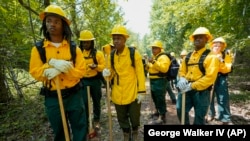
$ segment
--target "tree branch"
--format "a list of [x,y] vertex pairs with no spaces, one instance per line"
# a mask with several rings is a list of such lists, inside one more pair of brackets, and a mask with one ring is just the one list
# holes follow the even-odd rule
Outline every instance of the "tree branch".
[[32,12],[38,16],[40,14],[34,10],[29,6],[24,3],[23,0],[18,0],[21,5],[28,10]]

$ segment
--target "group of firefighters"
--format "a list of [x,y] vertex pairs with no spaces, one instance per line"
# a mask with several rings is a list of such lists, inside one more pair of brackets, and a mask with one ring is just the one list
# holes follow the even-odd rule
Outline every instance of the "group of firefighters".
[[[167,120],[166,115],[166,101],[165,97],[169,80],[156,74],[167,72],[171,63],[169,58],[165,55],[157,56],[164,51],[163,43],[159,40],[155,40],[150,46],[152,51],[152,58],[148,58],[143,65],[143,59],[138,50],[134,49],[133,60],[131,60],[131,50],[126,46],[126,42],[129,36],[125,27],[121,25],[114,26],[110,35],[112,39],[111,43],[104,46],[102,51],[96,49],[95,44],[95,38],[90,30],[85,30],[81,31],[79,39],[79,45],[75,49],[75,54],[73,55],[71,49],[71,39],[72,33],[70,27],[70,21],[66,16],[61,7],[54,5],[49,5],[44,11],[39,14],[42,21],[41,33],[44,35],[43,46],[46,56],[46,64],[41,59],[39,53],[36,47],[32,47],[30,62],[30,74],[37,80],[43,82],[43,87],[47,89],[44,103],[47,115],[54,134],[54,141],[63,141],[67,139],[63,122],[63,115],[61,114],[60,99],[54,95],[60,92],[63,96],[62,101],[67,123],[71,127],[72,137],[74,141],[82,141],[86,140],[89,133],[89,123],[88,118],[90,114],[87,95],[90,93],[93,103],[93,122],[94,128],[100,128],[100,121],[102,108],[101,105],[102,92],[101,90],[103,82],[111,84],[111,100],[114,105],[116,111],[118,122],[123,132],[124,137],[124,141],[137,141],[140,122],[141,103],[145,99],[146,93],[146,88],[145,84],[146,80],[145,74],[147,71],[149,79],[151,96],[155,106],[154,119],[160,120],[162,124],[166,124]],[[184,124],[190,124],[189,119],[189,112],[193,107],[195,112],[193,125],[205,125],[206,116],[210,107],[210,120],[215,119],[214,97],[217,96],[218,106],[218,119],[224,124],[230,123],[230,113],[227,80],[227,74],[231,71],[232,61],[231,57],[225,57],[221,54],[225,49],[227,45],[225,41],[222,37],[217,38],[210,43],[210,52],[204,60],[203,64],[205,71],[204,75],[200,70],[198,63],[201,56],[206,49],[206,44],[212,40],[212,36],[207,28],[203,27],[198,27],[189,38],[193,42],[194,48],[188,62],[184,61],[186,55],[185,51],[181,53],[183,60],[180,65],[176,86],[178,90],[178,96],[173,103],[176,103],[177,115],[180,121],[184,117]],[[185,108],[183,109],[182,100],[185,95]],[[210,96],[211,91],[216,94]],[[185,116],[181,113],[184,110]]]

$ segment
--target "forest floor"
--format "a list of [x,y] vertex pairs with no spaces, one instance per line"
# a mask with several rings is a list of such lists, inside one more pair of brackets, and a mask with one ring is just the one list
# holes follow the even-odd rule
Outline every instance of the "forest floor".
[[[250,125],[250,103],[236,103],[238,104],[231,103],[230,108],[232,116],[232,124],[235,125]],[[154,110],[153,108],[154,106],[152,100],[151,101],[150,90],[149,81],[147,80],[146,84],[147,90],[147,94],[148,94],[145,99],[142,103],[141,112],[141,125],[139,130],[140,132],[139,137],[139,141],[143,141],[144,140],[143,135],[143,126],[148,124],[152,121],[151,114]],[[102,100],[103,104],[101,122],[100,120],[101,124],[100,137],[91,139],[91,141],[109,141],[110,136],[109,127],[109,122],[106,105],[106,91],[104,87],[103,90],[103,96]],[[169,125],[180,125],[180,123],[177,117],[176,112],[176,105],[172,103],[168,94],[166,94],[167,111],[166,118],[166,126]],[[113,104],[111,102],[112,123],[112,130],[111,134],[112,134],[113,141],[122,141],[123,137],[122,131],[119,126],[116,115],[115,109]],[[208,125],[217,125],[221,124],[219,121],[215,120],[213,121],[208,123]],[[191,125],[194,118],[194,113],[192,109],[190,112],[190,117]],[[173,91],[176,95],[177,97],[177,91]]]

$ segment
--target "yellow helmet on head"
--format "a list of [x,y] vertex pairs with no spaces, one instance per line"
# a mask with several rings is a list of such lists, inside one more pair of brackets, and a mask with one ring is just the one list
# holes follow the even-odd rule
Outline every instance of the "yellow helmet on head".
[[152,43],[150,47],[158,47],[162,49],[163,49],[163,45],[161,41],[159,40],[155,40],[153,43],[153,45]]
[[129,36],[127,32],[127,30],[124,26],[120,25],[115,25],[113,29],[112,28],[111,36],[116,34],[126,36],[124,37],[129,38]]
[[87,30],[84,30],[80,32],[80,36],[79,40],[82,41],[88,41],[95,40],[95,39],[91,31]]
[[67,18],[65,13],[62,9],[62,8],[56,5],[48,5],[50,6],[46,7],[44,11],[39,14],[40,19],[43,21],[45,18],[47,14],[55,14],[61,17],[62,17],[63,20],[67,22],[68,25],[72,24],[71,23],[69,19]]
[[197,28],[189,38],[193,43],[194,39],[194,36],[197,35],[206,35],[209,42],[210,41],[211,41],[213,37],[212,36],[207,28],[203,27],[198,27],[200,28]]
[[215,39],[211,42],[210,47],[212,47],[214,43],[215,43],[219,42],[223,44],[222,51],[225,50],[226,46],[227,48],[227,44],[224,38],[220,37],[219,37]]
[[136,50],[137,46],[133,43],[130,45],[130,47],[134,47]]
[[175,57],[175,53],[173,52],[171,52],[170,55],[174,57]]

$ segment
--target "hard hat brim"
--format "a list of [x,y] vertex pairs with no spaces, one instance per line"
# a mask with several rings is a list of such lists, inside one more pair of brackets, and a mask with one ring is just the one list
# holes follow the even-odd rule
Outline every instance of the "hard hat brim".
[[[61,18],[65,21],[66,21],[66,22],[69,26],[71,23],[72,22],[68,19],[64,17],[63,17],[60,15],[53,13],[50,14],[56,15]],[[45,18],[47,13],[48,14],[47,12],[46,12],[41,12],[39,15],[41,21],[43,21]]]

